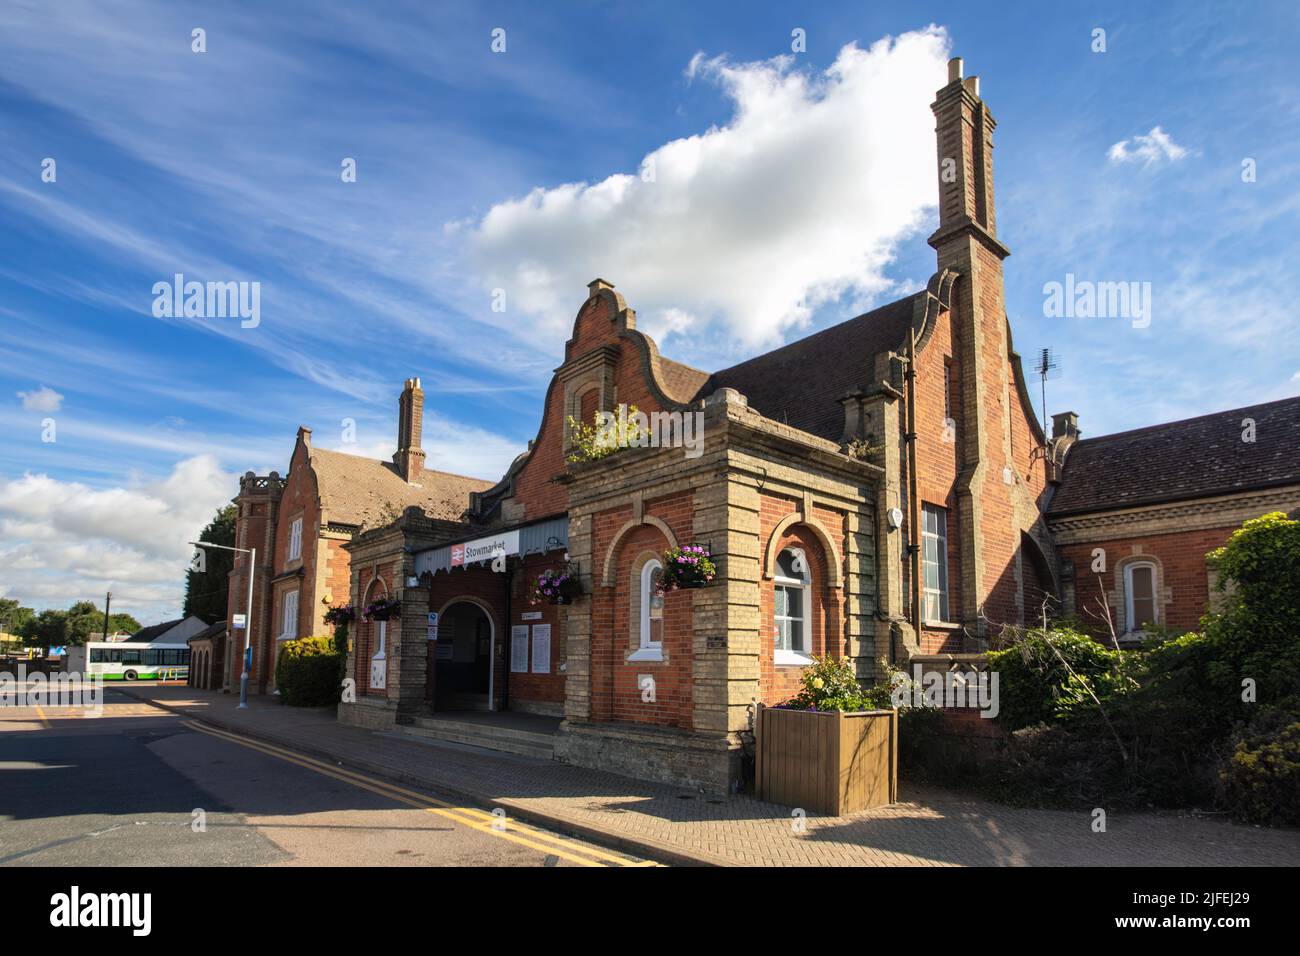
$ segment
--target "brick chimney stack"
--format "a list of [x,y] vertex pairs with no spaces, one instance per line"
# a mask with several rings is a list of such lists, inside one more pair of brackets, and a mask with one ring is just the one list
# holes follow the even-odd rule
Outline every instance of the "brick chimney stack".
[[979,77],[963,77],[963,61],[954,57],[948,64],[948,84],[937,93],[932,109],[935,114],[939,170],[940,225],[928,242],[936,249],[954,234],[973,231],[996,243],[996,222],[993,189],[992,135],[997,123],[979,96]]
[[421,447],[422,424],[424,395],[419,378],[406,379],[399,401],[398,449],[393,459],[401,476],[409,483],[418,483],[424,467],[425,454]]

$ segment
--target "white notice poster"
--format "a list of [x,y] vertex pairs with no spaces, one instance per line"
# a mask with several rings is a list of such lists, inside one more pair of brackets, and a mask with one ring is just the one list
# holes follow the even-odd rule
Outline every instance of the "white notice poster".
[[551,624],[538,624],[532,626],[532,673],[550,673],[550,658]]
[[514,625],[511,630],[511,654],[510,669],[512,673],[526,673],[528,669],[529,626],[525,625]]

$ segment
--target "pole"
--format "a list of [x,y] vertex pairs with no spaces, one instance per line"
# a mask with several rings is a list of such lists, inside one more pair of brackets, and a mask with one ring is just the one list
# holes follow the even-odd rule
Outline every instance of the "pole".
[[251,630],[253,611],[254,580],[256,564],[256,549],[247,549],[217,544],[209,542],[197,541],[189,544],[202,548],[216,548],[250,555],[246,620],[244,628],[244,638],[245,642],[244,659],[240,682],[240,698],[239,709],[247,709],[247,688],[252,662]]
[[252,664],[251,630],[253,619],[253,608],[254,580],[256,561],[256,549],[252,548],[250,552],[249,576],[246,618],[244,630],[245,651],[244,656],[244,662],[240,682],[240,702],[237,709],[247,709],[248,705],[247,700],[249,674]]
[[103,639],[106,643],[108,639],[109,621],[109,615],[111,603],[111,590],[106,593],[106,603],[104,619],[103,635]]

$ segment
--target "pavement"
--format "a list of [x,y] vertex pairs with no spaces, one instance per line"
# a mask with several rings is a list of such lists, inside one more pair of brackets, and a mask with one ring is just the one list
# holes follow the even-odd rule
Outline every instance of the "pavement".
[[124,685],[123,692],[197,721],[332,762],[334,766],[443,794],[488,809],[503,808],[511,817],[664,863],[700,865],[853,866],[1300,866],[1300,831],[1242,826],[1196,814],[1108,813],[1105,832],[1095,832],[1093,812],[1012,808],[959,793],[901,782],[899,803],[842,817],[797,816],[789,809],[742,794],[723,797],[543,760],[338,724],[333,709],[290,708],[273,697],[254,697],[243,711],[231,695],[172,685]]

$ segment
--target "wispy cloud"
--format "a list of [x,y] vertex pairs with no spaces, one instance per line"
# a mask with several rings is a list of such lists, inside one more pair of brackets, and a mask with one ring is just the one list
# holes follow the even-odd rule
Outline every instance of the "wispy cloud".
[[1119,141],[1112,145],[1107,154],[1110,161],[1118,164],[1141,163],[1145,168],[1162,163],[1174,163],[1188,156],[1188,150],[1174,142],[1171,137],[1159,126],[1155,126],[1146,134],[1139,134],[1129,139]]

